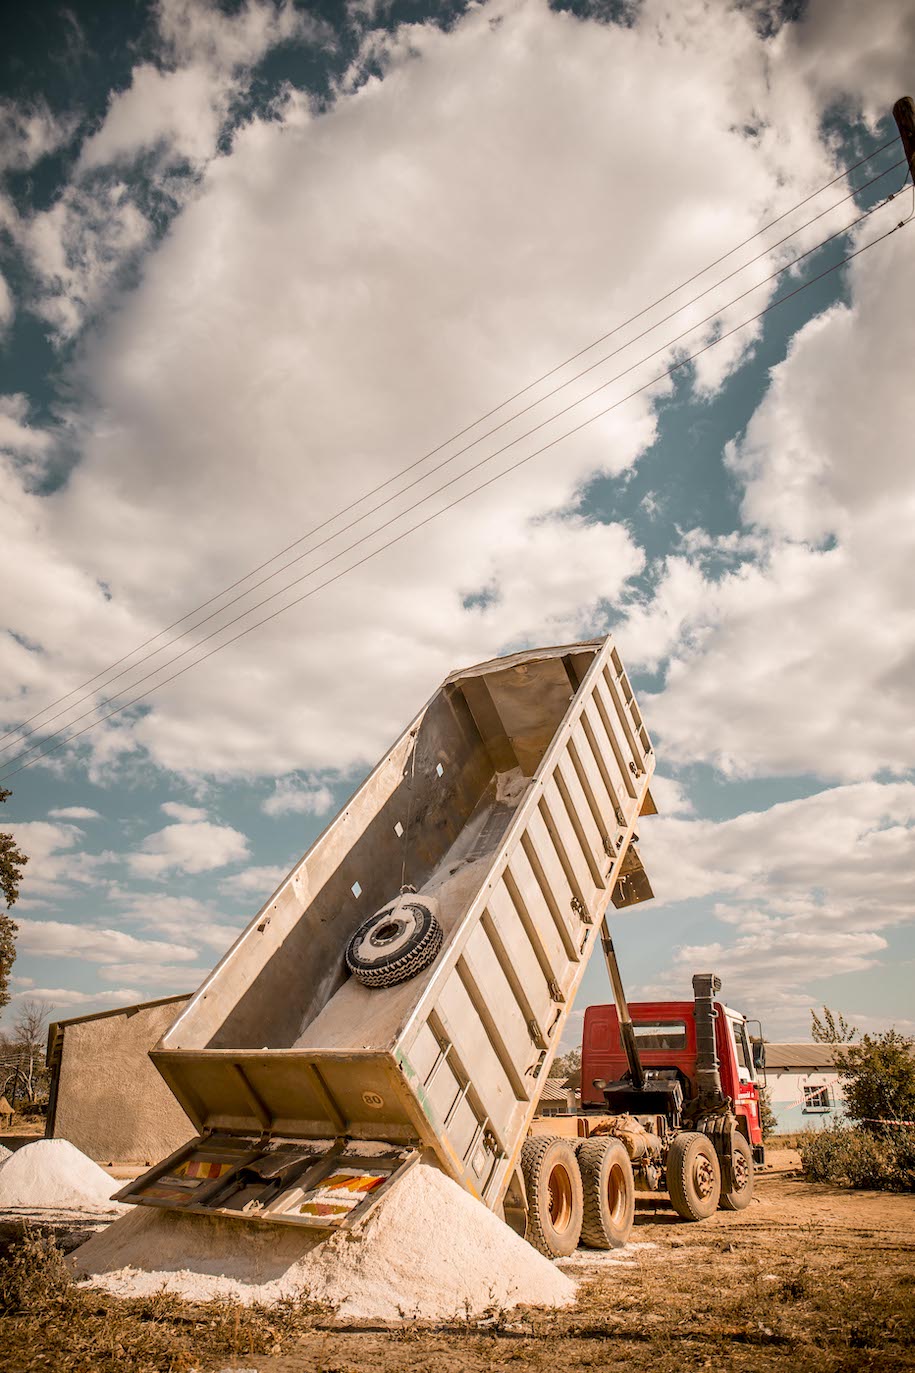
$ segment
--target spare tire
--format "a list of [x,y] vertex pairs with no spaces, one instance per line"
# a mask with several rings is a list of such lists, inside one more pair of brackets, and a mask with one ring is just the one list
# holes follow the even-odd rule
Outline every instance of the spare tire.
[[444,933],[437,917],[437,904],[433,898],[409,892],[403,893],[362,924],[349,941],[345,956],[346,965],[351,974],[368,987],[379,988],[395,986],[412,978],[432,964],[441,948]]

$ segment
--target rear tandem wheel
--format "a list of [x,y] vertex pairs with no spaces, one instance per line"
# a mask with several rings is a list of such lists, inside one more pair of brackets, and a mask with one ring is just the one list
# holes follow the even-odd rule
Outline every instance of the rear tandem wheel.
[[520,1165],[525,1185],[528,1209],[526,1239],[547,1258],[568,1257],[577,1248],[582,1231],[583,1207],[582,1177],[573,1145],[560,1137],[536,1136],[526,1140],[521,1149]]
[[577,1158],[582,1177],[584,1212],[581,1237],[582,1243],[591,1248],[605,1250],[623,1247],[628,1240],[634,1223],[635,1203],[635,1185],[631,1162],[624,1146],[618,1139],[596,1137],[582,1142],[577,1149]]

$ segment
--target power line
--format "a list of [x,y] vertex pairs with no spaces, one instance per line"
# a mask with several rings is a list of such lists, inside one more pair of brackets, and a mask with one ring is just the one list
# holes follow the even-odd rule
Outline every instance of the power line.
[[[49,748],[34,751],[36,755],[0,778],[2,782],[32,766],[41,758],[59,750],[107,720],[131,708],[154,692],[291,608],[310,598],[437,518],[544,453],[695,360],[703,354],[827,277],[888,238],[911,221],[904,220],[792,290],[779,297],[759,312],[738,324],[600,411],[479,484],[425,517],[286,605],[279,608],[170,676]],[[380,526],[336,556],[349,552],[385,526]],[[404,511],[393,519],[401,518],[410,511]],[[186,652],[200,646],[199,642]]]
[[[888,148],[894,145],[896,141],[895,139],[890,139],[847,168],[846,168],[835,177],[794,205],[780,214],[746,238],[687,279],[668,291],[664,294],[648,305],[644,307],[635,314],[615,326],[610,330],[584,347],[574,354],[557,364],[539,377],[529,383],[509,397],[448,438],[444,440],[412,463],[363,494],[309,530],[304,534],[260,564],[219,592],[209,599],[188,611],[178,619],[169,625],[138,645],[133,649],[74,688],[69,692],[57,698],[40,710],[29,716],[16,727],[0,735],[0,742],[5,739],[20,735],[26,726],[45,714],[56,706],[70,700],[73,696],[78,694],[99,681],[99,678],[104,677],[115,668],[126,662],[129,659],[134,657],[144,649],[171,632],[193,616],[212,605],[223,597],[227,595],[259,572],[268,567],[315,534],[322,531],[339,518],[349,513],[362,503],[386,488],[393,483],[409,473],[452,443],[458,440],[482,423],[496,414],[507,406],[547,380],[572,362],[576,361],[601,343],[606,341],[622,330],[638,320],[661,304],[668,300],[679,292],[687,287],[718,265],[760,236],[808,203],[866,163],[870,161]],[[256,588],[252,587],[231,602],[224,605],[203,620],[199,621],[171,642],[175,642],[193,630],[223,611]],[[856,194],[870,186],[876,180],[881,179],[877,177],[852,191],[851,195]],[[108,679],[110,680],[102,685],[108,685],[119,677],[125,674],[120,672],[117,677]],[[691,301],[680,307],[681,310],[686,308],[694,302]],[[775,244],[765,251],[770,251],[780,244]],[[482,439],[489,436],[489,434],[480,437],[476,442],[482,441]],[[745,264],[744,267],[751,265],[752,262],[759,259],[751,259],[751,262]],[[340,533],[346,531],[337,531],[337,534],[330,537],[337,537]],[[147,661],[149,657],[154,655],[147,655],[142,661]],[[835,205],[843,203],[843,201],[838,201],[831,208],[835,208]],[[36,733],[38,726],[34,729],[28,733]],[[56,720],[61,712],[51,718]],[[665,321],[657,321],[655,327]],[[847,196],[842,198],[844,201],[852,197]],[[806,225],[794,232],[800,232]],[[7,748],[15,746],[15,743],[7,746]],[[133,663],[134,667],[139,666],[139,663]],[[568,384],[578,378],[572,378]],[[710,290],[715,289],[714,286],[707,289]],[[404,494],[401,490],[397,495]],[[457,454],[453,455],[453,457],[460,456]],[[271,575],[279,575],[279,572]],[[1,753],[6,749],[0,749]],[[762,256],[766,253],[764,253],[757,256]],[[707,294],[707,291],[700,294]],[[262,585],[263,581],[257,584]],[[163,650],[156,650],[157,653]],[[730,279],[727,277],[722,280]],[[411,486],[416,484],[414,481]],[[822,213],[828,213],[827,210]],[[784,242],[784,239],[778,242]],[[669,318],[672,316],[668,316],[664,318]],[[49,720],[44,723],[50,723]],[[823,216],[815,216],[818,218]],[[432,471],[440,469],[436,468]],[[540,399],[546,399],[546,397]]]
[[[594,388],[584,396],[557,411],[482,459],[466,468],[456,476],[377,526],[367,534],[310,569],[212,631],[166,662],[130,683],[110,700],[115,700],[170,666],[254,612],[321,570],[374,535],[410,513],[431,498],[495,459],[510,448],[552,423],[563,415],[576,408],[660,353],[664,352],[676,343],[710,321],[720,316],[722,312],[761,288],[837,238],[843,236],[893,199],[896,192],[885,200],[872,207],[854,220],[750,287],[700,320],[692,324],[672,339],[659,346],[623,370]],[[80,715],[74,717],[58,730],[45,737],[45,743],[63,734],[64,730],[86,718],[102,707],[94,705]],[[36,745],[9,761],[14,762],[27,756],[41,746]],[[357,519],[337,533],[343,533],[362,521]],[[390,498],[376,507],[373,513],[395,498]],[[134,666],[141,667],[144,660]],[[408,487],[397,494],[404,494]],[[447,466],[447,461],[438,466]]]
[[[514,421],[538,406],[542,404],[570,386],[576,381],[604,364],[662,325],[683,312],[716,289],[751,266],[762,258],[767,257],[776,249],[849,200],[862,191],[867,189],[881,180],[903,163],[905,159],[901,159],[864,183],[814,216],[782,238],[764,249],[754,257],[748,260],[707,287],[696,295],[650,325],[639,333],[575,374],[546,393],[510,415],[504,420],[476,438],[462,448],[451,454],[440,462],[386,498],[358,516],[347,524],[338,529],[331,534],[285,563],[279,568],[256,582],[231,600],[226,602],[208,615],[197,621],[181,633],[157,649],[152,650],[137,661],[130,664],[117,673],[111,676],[92,691],[85,692],[68,706],[43,720],[42,724],[28,733],[33,734],[40,730],[45,730],[47,726],[60,717],[92,696],[96,695],[110,686],[132,670],[141,666],[162,653],[179,642],[189,634],[223,613],[234,605],[243,600],[263,585],[281,575],[297,563],[326,546],[380,510],[401,498],[405,494],[431,477],[437,472],[448,466],[487,438],[498,432]],[[761,281],[757,283],[741,294],[717,309],[711,314],[681,333],[673,342],[677,341],[687,333],[691,332],[702,324],[715,317],[724,309],[728,308],[755,290],[759,289],[768,282],[790,269],[806,257],[819,250],[831,242],[847,233],[870,214],[888,202],[884,201],[868,210],[856,219],[835,232],[804,253],[799,255]],[[651,353],[620,373],[600,385],[597,390],[603,389],[625,375],[643,362],[648,360],[655,354]],[[256,606],[250,607],[232,620],[217,628],[214,632],[218,633],[234,624],[237,620],[266,602],[262,601]],[[12,738],[10,743],[0,746],[0,754],[16,747],[17,743],[22,741]],[[569,406],[561,410],[541,423],[547,423],[567,412],[573,406]],[[62,701],[68,700],[79,692],[81,688],[75,688],[67,697],[58,698]],[[292,585],[296,585],[299,578],[278,591],[274,595],[280,595]],[[536,430],[530,430],[512,442],[518,442],[527,437]],[[52,709],[53,703],[30,719],[34,719]],[[319,570],[327,564],[325,563],[311,569],[304,575],[310,575],[315,571]],[[104,670],[90,681],[95,682],[99,676],[105,676],[106,672],[111,671],[110,667]],[[578,405],[597,392],[592,392],[573,404]],[[209,640],[213,635],[211,634],[197,641],[198,645]],[[84,714],[75,718],[71,723],[75,723],[79,720],[85,718],[86,711]],[[147,680],[143,678],[136,681],[124,690],[129,690],[141,680]],[[10,731],[8,736],[0,736],[1,737],[8,737],[15,735],[18,731]],[[132,657],[141,650],[137,649],[126,657]],[[318,532],[323,526],[319,526],[309,533]],[[302,542],[311,535],[305,535],[297,542]],[[339,518],[340,514],[347,512],[341,511],[331,519]],[[225,595],[233,588],[228,588],[220,595]],[[249,573],[248,578],[240,579],[245,581],[256,573]],[[425,461],[432,454],[427,454],[421,461]],[[117,667],[120,661],[126,661],[122,659],[111,666]],[[405,469],[400,475],[404,475],[409,469]],[[390,479],[385,485],[396,479],[396,477]],[[492,456],[498,456],[502,449]],[[664,348],[671,345],[665,343]],[[655,353],[662,350],[656,348]],[[169,666],[166,662],[162,667]],[[55,737],[56,732],[49,737]],[[467,471],[473,471],[472,467]],[[290,544],[290,548],[296,546]],[[150,643],[155,641],[149,639]],[[359,500],[368,498],[364,497]],[[272,561],[276,561],[275,557]],[[266,566],[270,564],[262,564]]]

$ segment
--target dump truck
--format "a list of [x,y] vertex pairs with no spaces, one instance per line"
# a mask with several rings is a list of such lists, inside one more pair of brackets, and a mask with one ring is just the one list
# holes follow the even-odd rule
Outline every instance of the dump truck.
[[[451,674],[234,943],[151,1053],[152,1061],[199,1132],[195,1139],[118,1193],[118,1200],[205,1215],[331,1231],[355,1225],[420,1158],[433,1163],[547,1254],[570,1253],[580,1241],[584,1192],[593,1190],[593,1147],[581,1163],[568,1139],[547,1141],[530,1133],[540,1093],[608,906],[629,907],[653,895],[635,844],[638,817],[656,813],[650,789],[655,754],[618,652],[610,637],[503,657]],[[614,1234],[593,1235],[594,1242],[617,1243]]]

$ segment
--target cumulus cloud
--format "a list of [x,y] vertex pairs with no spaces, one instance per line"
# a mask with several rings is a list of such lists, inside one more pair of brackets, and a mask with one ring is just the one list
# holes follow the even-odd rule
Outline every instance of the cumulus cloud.
[[128,986],[100,991],[85,992],[70,988],[34,988],[30,990],[15,993],[11,1000],[26,998],[38,1000],[48,1005],[55,1011],[72,1008],[113,1009],[121,1005],[129,1005],[140,1001],[143,997],[140,991]]
[[23,883],[23,890],[17,905],[17,910],[58,900],[71,890],[104,884],[105,873],[116,860],[114,855],[108,852],[97,854],[88,853],[81,848],[83,832],[73,823],[51,823],[47,821],[7,822],[4,816],[4,828],[13,834],[17,844],[30,860]]
[[192,822],[206,820],[208,812],[204,809],[177,802],[166,802],[161,805],[162,812],[173,819],[185,822]]
[[266,815],[273,816],[294,813],[318,815],[326,814],[334,805],[334,796],[329,787],[321,784],[314,785],[293,776],[278,779],[275,784],[273,793],[262,802],[261,809]]
[[228,896],[252,896],[265,900],[279,885],[289,871],[291,863],[287,866],[271,865],[249,867],[229,878],[222,879],[220,889]]
[[161,878],[170,873],[200,873],[210,871],[244,859],[248,856],[248,841],[241,832],[229,826],[196,820],[191,822],[177,822],[147,836],[137,850],[127,856],[127,865],[132,875],[143,878]]
[[75,958],[103,965],[114,965],[124,961],[134,961],[139,964],[147,960],[175,963],[194,962],[198,952],[186,943],[171,943],[160,940],[144,940],[123,931],[91,925],[48,920],[37,920],[17,916],[19,931],[17,942],[20,951],[46,957]]
[[867,782],[833,788],[800,800],[780,803],[765,811],[748,812],[722,822],[660,815],[641,827],[642,851],[660,907],[670,907],[672,914],[704,902],[717,920],[721,935],[712,940],[675,947],[668,968],[653,985],[654,991],[682,987],[689,971],[704,965],[722,974],[729,998],[768,1008],[775,1015],[798,1014],[815,1001],[809,989],[813,979],[875,967],[887,946],[885,931],[910,919],[915,899],[915,782]]
[[75,821],[101,819],[100,813],[91,808],[82,806],[70,806],[49,810],[49,817],[58,819]]
[[[82,457],[66,487],[21,514],[48,527],[37,558],[70,562],[60,581],[81,608],[58,638],[49,619],[39,655],[9,645],[2,679],[14,702],[48,696],[48,677],[86,678],[189,608],[187,587],[206,599],[255,561],[372,487],[658,294],[657,263],[672,284],[753,230],[765,215],[811,189],[834,170],[804,84],[775,78],[771,53],[743,11],[646,2],[629,27],[583,20],[534,0],[470,11],[446,32],[429,23],[371,36],[330,110],[318,117],[293,100],[275,118],[248,123],[146,260],[141,283],[85,354],[87,399],[78,421]],[[624,525],[583,515],[581,493],[594,474],[627,474],[654,438],[657,387],[587,427],[500,484],[469,499],[469,489],[612,402],[675,356],[663,348],[660,359],[433,498],[432,489],[553,413],[547,405],[511,422],[446,473],[426,478],[401,503],[429,498],[413,517],[395,517],[396,503],[345,536],[331,520],[328,545],[295,568],[306,580],[271,607],[279,608],[457,498],[457,507],[157,696],[126,728],[89,735],[106,758],[141,745],[160,766],[189,775],[269,775],[371,763],[449,670],[513,646],[599,632],[645,562]],[[615,359],[562,394],[565,404],[615,373]],[[146,689],[171,675],[163,654],[150,681],[131,671],[116,687]],[[697,376],[706,391],[739,361],[740,349]],[[788,147],[775,129],[789,115],[796,133]],[[192,539],[177,511],[195,511]],[[664,344],[667,328],[639,347]],[[721,291],[703,309],[725,308]],[[697,336],[714,337],[714,319]]]
[[669,654],[665,689],[642,703],[666,756],[682,761],[704,759],[734,774],[803,773],[846,780],[915,768],[915,725],[910,707],[915,681],[915,614],[908,571],[915,563],[915,477],[910,461],[910,403],[898,362],[915,348],[915,322],[897,307],[900,296],[915,292],[915,262],[903,232],[851,266],[849,300],[800,329],[741,440],[730,447],[729,465],[743,488],[743,515],[757,542],[732,571],[706,565],[702,550],[671,557],[652,600],[634,610],[620,634],[627,657],[654,666]]

